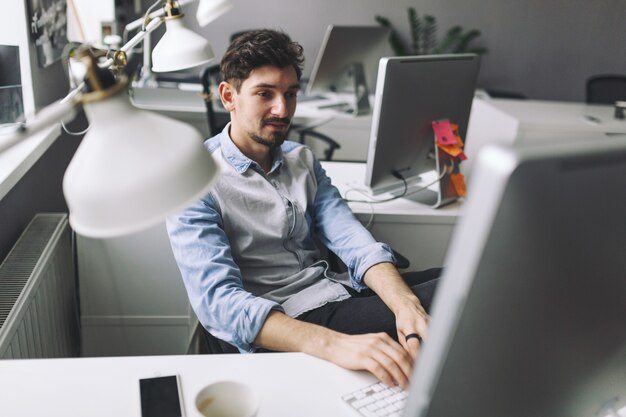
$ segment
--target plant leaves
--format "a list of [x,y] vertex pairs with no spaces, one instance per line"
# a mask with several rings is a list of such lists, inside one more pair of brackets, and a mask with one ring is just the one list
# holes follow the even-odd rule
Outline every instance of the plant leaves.
[[465,31],[461,25],[455,25],[448,30],[443,38],[438,43],[437,36],[437,21],[434,15],[424,15],[421,19],[414,7],[408,7],[407,12],[409,22],[410,34],[410,45],[406,44],[389,19],[379,15],[375,15],[375,21],[381,25],[390,29],[390,36],[389,41],[394,53],[398,56],[404,56],[410,53],[417,55],[428,54],[456,53],[471,52],[478,54],[486,54],[489,49],[482,47],[470,47],[470,44],[482,34],[479,30],[473,29]]
[[416,11],[413,7],[409,7],[407,11],[410,29],[412,45],[412,50],[413,54],[420,54],[421,49],[420,46],[422,27],[420,20]]

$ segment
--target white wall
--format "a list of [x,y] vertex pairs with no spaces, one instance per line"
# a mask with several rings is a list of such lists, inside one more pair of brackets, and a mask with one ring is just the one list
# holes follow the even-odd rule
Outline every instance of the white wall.
[[[213,42],[216,55],[221,56],[225,50],[230,34],[239,30],[264,27],[282,28],[304,46],[307,59],[305,75],[309,74],[327,24],[374,24],[374,16],[378,14],[388,17],[404,34],[408,34],[407,7],[412,6],[421,14],[431,14],[437,17],[441,33],[456,24],[483,31],[479,42],[490,50],[483,60],[479,82],[481,87],[520,91],[533,99],[555,99],[580,101],[584,99],[584,81],[588,76],[598,73],[626,73],[626,0],[526,0],[514,1],[492,0],[350,0],[263,0],[232,0],[235,8],[201,31]],[[187,12],[187,18],[193,23],[193,9]]]
[[102,41],[101,37],[102,33],[102,22],[112,22],[115,18],[115,9],[113,0],[72,0],[73,6],[69,1],[67,10],[68,20],[68,29],[67,36],[69,40],[77,42],[98,44]]

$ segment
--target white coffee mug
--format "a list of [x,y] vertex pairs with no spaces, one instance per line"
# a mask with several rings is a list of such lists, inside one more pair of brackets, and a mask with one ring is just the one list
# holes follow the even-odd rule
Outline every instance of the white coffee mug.
[[259,401],[257,394],[248,386],[238,382],[230,381],[220,381],[206,386],[196,395],[195,404],[197,409],[203,417],[255,417],[258,411]]

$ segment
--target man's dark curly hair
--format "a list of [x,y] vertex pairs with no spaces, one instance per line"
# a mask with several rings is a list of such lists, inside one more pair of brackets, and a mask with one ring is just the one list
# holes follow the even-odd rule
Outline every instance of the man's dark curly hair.
[[303,49],[299,43],[292,41],[288,35],[279,31],[266,29],[243,32],[235,38],[226,51],[220,63],[220,71],[221,79],[233,85],[238,93],[242,84],[254,69],[269,65],[279,68],[285,68],[291,65],[295,69],[298,81],[300,79],[304,62]]

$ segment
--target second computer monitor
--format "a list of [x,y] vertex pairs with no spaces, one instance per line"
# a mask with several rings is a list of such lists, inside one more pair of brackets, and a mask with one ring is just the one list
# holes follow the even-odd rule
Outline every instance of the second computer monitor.
[[[458,125],[459,136],[465,137],[479,69],[479,58],[475,53],[384,58],[380,59],[366,169],[365,185],[374,195],[401,190],[406,184],[398,178],[399,174],[408,182],[437,167],[432,121],[446,119]],[[416,194],[417,199],[435,207],[446,203],[439,196],[424,191]],[[445,177],[440,185],[445,189],[447,180]]]
[[374,92],[379,59],[390,54],[389,37],[389,29],[378,26],[348,26],[330,25],[327,30],[312,71],[311,77],[306,89],[306,96],[331,92],[351,92],[352,86],[347,83],[347,73],[351,70],[351,66],[356,63],[362,65],[366,83],[370,92]]

